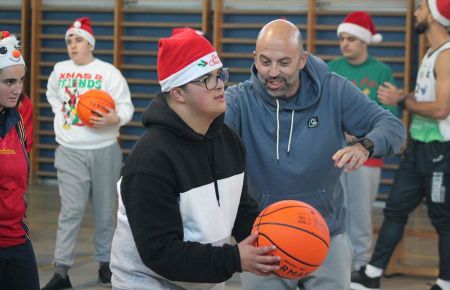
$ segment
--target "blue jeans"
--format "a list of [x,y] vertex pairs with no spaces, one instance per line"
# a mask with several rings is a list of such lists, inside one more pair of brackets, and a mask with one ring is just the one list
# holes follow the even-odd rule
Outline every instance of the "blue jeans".
[[439,278],[450,281],[450,155],[450,142],[438,142],[424,143],[413,140],[405,153],[396,176],[392,190],[387,200],[384,212],[384,219],[370,264],[376,267],[385,269],[395,248],[401,239],[409,216],[425,197],[430,219],[437,232],[439,239]]
[[0,289],[29,290],[34,290],[39,289],[39,279],[35,255],[30,241],[28,241],[24,244],[5,248],[0,248]]

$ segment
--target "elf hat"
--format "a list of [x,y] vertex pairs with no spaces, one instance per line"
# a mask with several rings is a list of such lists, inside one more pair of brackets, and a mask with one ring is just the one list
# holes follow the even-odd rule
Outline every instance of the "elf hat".
[[95,40],[90,18],[86,17],[81,17],[76,20],[69,28],[66,32],[65,36],[65,40],[67,40],[70,35],[75,34],[82,36],[85,39],[94,47],[95,47]]
[[223,66],[215,49],[207,39],[191,28],[185,28],[181,29],[175,29],[170,37],[160,39],[158,44],[159,48],[158,52],[157,65],[158,79],[161,86],[161,92],[167,92],[173,88],[181,86]]
[[338,27],[337,32],[338,38],[341,33],[348,33],[360,39],[368,44],[373,43],[377,43],[382,41],[382,35],[376,32],[375,26],[370,16],[367,12],[361,11],[357,11],[349,14],[347,16],[344,20]]
[[19,42],[14,35],[6,31],[0,31],[0,69],[19,64],[26,66],[24,60],[19,49]]
[[437,21],[445,27],[450,26],[450,0],[428,0],[428,5],[431,13],[435,20]]

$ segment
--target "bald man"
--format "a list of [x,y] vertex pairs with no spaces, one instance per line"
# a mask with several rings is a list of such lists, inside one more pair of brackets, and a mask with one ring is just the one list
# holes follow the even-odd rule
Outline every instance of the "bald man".
[[[369,156],[381,157],[398,153],[405,140],[405,130],[401,122],[391,114],[372,102],[350,82],[329,71],[326,62],[304,51],[300,30],[289,21],[279,19],[266,24],[258,35],[250,79],[227,89],[225,93],[227,104],[225,122],[240,135],[246,147],[250,192],[259,202],[260,210],[274,202],[287,199],[303,201],[315,207],[326,219],[331,235],[330,249],[323,266],[307,277],[300,277],[305,289],[324,290],[337,289],[342,290],[349,289],[352,257],[351,245],[346,234],[345,223],[346,210],[343,206],[343,196],[339,178],[342,170],[349,172],[359,169]],[[274,275],[264,277],[248,274],[241,274],[244,289],[296,289],[299,280],[286,280]],[[344,131],[356,136],[359,140],[350,146],[345,145]]]

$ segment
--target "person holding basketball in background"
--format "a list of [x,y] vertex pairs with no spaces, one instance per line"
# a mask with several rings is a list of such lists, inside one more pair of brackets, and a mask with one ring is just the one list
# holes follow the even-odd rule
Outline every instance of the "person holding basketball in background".
[[[264,25],[257,38],[250,80],[228,88],[225,92],[227,104],[225,122],[240,135],[246,147],[249,178],[249,192],[259,200],[261,209],[277,201],[291,199],[306,202],[318,210],[326,220],[331,236],[331,245],[325,261],[320,268],[302,280],[303,287],[309,290],[349,289],[352,258],[351,244],[346,234],[345,224],[346,214],[343,204],[343,194],[339,178],[343,169],[347,172],[359,169],[369,156],[381,157],[399,152],[405,140],[405,130],[403,124],[395,117],[370,100],[349,81],[329,71],[326,63],[304,51],[300,32],[296,26],[287,20],[279,19]],[[288,280],[275,276],[259,277],[250,273],[241,274],[243,287],[247,290],[278,289],[296,289],[298,280]],[[360,138],[354,145],[345,146],[344,131]]]
[[[228,70],[224,68],[213,46],[193,29],[186,28],[175,30],[171,37],[159,39],[157,69],[161,92],[143,114],[143,124],[147,129],[134,146],[126,161],[121,177],[117,228],[114,236],[111,256],[112,282],[113,288],[117,290],[146,289],[196,289],[224,289],[225,282],[236,272],[249,271],[258,275],[268,275],[279,268],[276,264],[280,259],[269,254],[275,246],[258,247],[252,246],[258,235],[250,232],[258,211],[257,203],[247,193],[245,165],[245,150],[239,138],[230,128],[223,124],[223,114],[225,110],[224,86],[228,79]],[[237,245],[230,245],[231,234],[236,238]]]
[[4,32],[0,32],[0,289],[29,290],[39,289],[39,279],[35,255],[28,231],[28,221],[26,217],[27,202],[27,187],[29,171],[29,161],[26,149],[27,145],[25,127],[23,120],[16,107],[22,91],[23,82],[25,75],[25,63],[19,49],[19,42],[14,35]]
[[[347,15],[337,30],[342,57],[328,63],[330,70],[346,78],[363,91],[365,95],[383,108],[388,110],[395,115],[399,114],[396,106],[386,106],[379,101],[377,92],[380,85],[388,94],[399,95],[400,91],[396,88],[394,78],[391,68],[386,64],[370,56],[368,50],[369,45],[382,41],[382,35],[376,32],[375,26],[371,17],[366,11],[355,11]],[[347,222],[347,232],[354,250],[353,271],[357,271],[368,262],[370,258],[373,236],[372,211],[372,204],[378,193],[383,163],[383,159],[377,158],[369,158],[359,170],[341,174],[341,180],[344,192],[344,202],[348,211]],[[357,138],[346,134],[347,143],[353,143]]]
[[[99,264],[99,285],[110,286],[111,273],[109,265],[111,245],[114,229],[114,216],[117,199],[116,181],[118,181],[122,164],[122,154],[117,139],[119,135],[119,128],[131,120],[134,110],[128,86],[120,71],[113,66],[94,57],[95,38],[89,17],[78,18],[65,33],[67,51],[70,59],[56,64],[48,80],[46,96],[55,115],[54,126],[56,140],[59,145],[55,153],[55,162],[61,203],[54,256],[54,275],[43,289],[52,290],[70,288],[71,284],[68,274],[68,270],[74,262],[74,249],[87,202],[91,199],[95,225],[95,257]],[[88,91],[93,89],[106,91],[115,102],[115,109],[107,108],[107,114],[97,110],[98,116],[91,117],[92,128],[82,123],[77,115],[76,106],[79,96]]]

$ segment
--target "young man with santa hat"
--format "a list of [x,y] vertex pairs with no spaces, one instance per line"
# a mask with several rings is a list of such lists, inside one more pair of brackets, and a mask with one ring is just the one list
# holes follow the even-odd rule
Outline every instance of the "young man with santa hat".
[[438,234],[439,272],[436,283],[429,290],[450,290],[450,155],[450,37],[447,30],[450,25],[450,0],[422,0],[415,12],[416,23],[415,28],[416,32],[420,34],[424,33],[430,46],[419,67],[415,90],[406,96],[392,96],[381,90],[379,100],[385,104],[399,104],[412,113],[412,119],[410,127],[410,142],[399,168],[384,210],[384,219],[373,254],[369,263],[358,272],[353,273],[352,278],[351,289],[380,289],[380,278],[390,259],[395,248],[402,238],[409,215],[425,198],[430,219]]
[[[369,55],[368,46],[373,43],[379,43],[382,39],[381,34],[377,33],[372,18],[366,11],[356,11],[347,15],[337,29],[342,57],[328,63],[330,70],[346,78],[352,82],[359,88],[372,100],[395,115],[397,114],[397,107],[384,105],[379,101],[377,91],[381,87],[391,94],[400,94],[395,86],[395,81],[390,67]],[[344,172],[341,177],[341,182],[343,187],[346,206],[348,210],[346,226],[348,234],[353,246],[353,270],[358,270],[368,262],[370,258],[373,237],[372,214],[372,204],[376,197],[380,181],[383,160],[379,158],[369,158],[359,170],[351,172]],[[346,135],[347,142],[351,143],[358,139],[354,136]]]
[[[43,289],[52,290],[72,288],[67,272],[74,262],[74,249],[87,202],[91,199],[95,224],[95,257],[99,264],[99,285],[110,286],[111,272],[109,266],[112,237],[114,232],[114,216],[117,198],[116,184],[118,180],[122,163],[122,154],[117,139],[120,127],[130,121],[134,110],[128,86],[120,71],[113,66],[94,57],[95,38],[89,17],[84,17],[76,20],[66,32],[65,38],[69,60],[58,62],[48,80],[46,96],[55,115],[54,126],[56,140],[59,145],[55,153],[55,161],[61,202],[54,257],[54,276]],[[90,118],[94,127],[87,127],[78,117],[76,107],[80,95],[92,89],[103,90],[111,96],[115,103],[115,109],[108,109],[108,113],[98,112],[98,116]]]
[[[223,123],[225,107],[224,86],[228,79],[228,70],[223,67],[217,53],[208,40],[191,29],[187,28],[173,32],[171,37],[160,39],[157,69],[161,92],[143,114],[143,123],[146,129],[132,150],[126,161],[121,177],[117,228],[114,236],[111,256],[112,282],[113,288],[119,290],[144,289],[224,289],[224,282],[237,272],[250,271],[259,275],[269,275],[271,271],[278,269],[279,258],[268,254],[274,247],[253,247],[257,234],[251,232],[252,225],[258,213],[257,203],[247,193],[244,148],[238,136]],[[230,244],[230,236],[235,236],[238,244]]]

